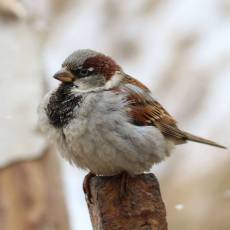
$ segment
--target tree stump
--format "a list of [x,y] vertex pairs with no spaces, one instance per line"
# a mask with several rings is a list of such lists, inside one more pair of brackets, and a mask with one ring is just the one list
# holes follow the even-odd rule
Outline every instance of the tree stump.
[[86,199],[88,206],[93,227],[94,230],[167,230],[166,211],[164,204],[162,200],[158,180],[153,174],[143,174],[132,177],[128,176],[126,194],[121,195],[121,177],[120,175],[109,177],[99,176],[92,177],[89,182],[89,187],[91,195],[91,199]]

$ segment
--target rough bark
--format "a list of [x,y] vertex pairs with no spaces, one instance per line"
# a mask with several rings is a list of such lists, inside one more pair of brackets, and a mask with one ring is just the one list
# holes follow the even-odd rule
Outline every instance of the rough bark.
[[121,194],[121,176],[105,177],[96,176],[90,179],[89,185],[91,196],[91,202],[86,198],[91,218],[92,225],[94,230],[163,230],[167,230],[166,211],[164,204],[162,200],[158,180],[153,174],[143,174],[133,177],[128,177],[126,190],[126,194]]
[[17,163],[0,170],[0,230],[42,230],[53,229],[58,230],[69,229],[68,221],[63,192],[61,184],[60,175],[58,169],[58,163],[55,155],[47,152],[39,159]]

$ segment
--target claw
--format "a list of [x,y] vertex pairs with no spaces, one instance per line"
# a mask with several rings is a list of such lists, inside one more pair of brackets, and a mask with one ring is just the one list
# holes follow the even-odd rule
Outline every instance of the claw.
[[127,193],[128,189],[128,184],[129,174],[125,171],[120,174],[121,179],[120,190],[120,197],[121,199],[124,198]]
[[90,181],[92,177],[96,176],[94,173],[90,172],[85,176],[83,184],[83,189],[86,196],[86,199],[90,202],[88,203],[93,204],[91,191],[90,186]]

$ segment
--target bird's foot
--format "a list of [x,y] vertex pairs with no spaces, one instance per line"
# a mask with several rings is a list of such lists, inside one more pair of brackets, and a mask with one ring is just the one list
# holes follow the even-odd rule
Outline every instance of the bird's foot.
[[128,189],[128,185],[130,174],[129,176],[128,172],[125,171],[121,173],[120,176],[121,180],[120,178],[120,199],[122,199],[127,195]]
[[88,203],[93,204],[92,196],[90,186],[90,181],[92,177],[96,176],[94,173],[90,172],[85,176],[83,184],[83,189],[86,196],[86,199],[90,202]]

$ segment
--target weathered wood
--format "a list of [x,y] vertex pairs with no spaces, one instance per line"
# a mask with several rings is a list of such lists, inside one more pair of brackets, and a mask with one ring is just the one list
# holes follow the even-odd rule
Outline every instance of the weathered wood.
[[65,205],[57,158],[54,154],[47,151],[40,159],[27,161],[21,163],[17,163],[0,170],[0,230],[46,230],[50,229],[61,230],[68,230],[69,228],[67,213]]
[[127,184],[127,189],[125,194],[121,194],[121,176],[105,177],[97,176],[90,179],[89,184],[91,195],[91,202],[86,198],[91,218],[92,225],[94,230],[167,230],[166,211],[164,204],[162,200],[158,180],[153,174],[144,174],[133,177],[128,177]]

